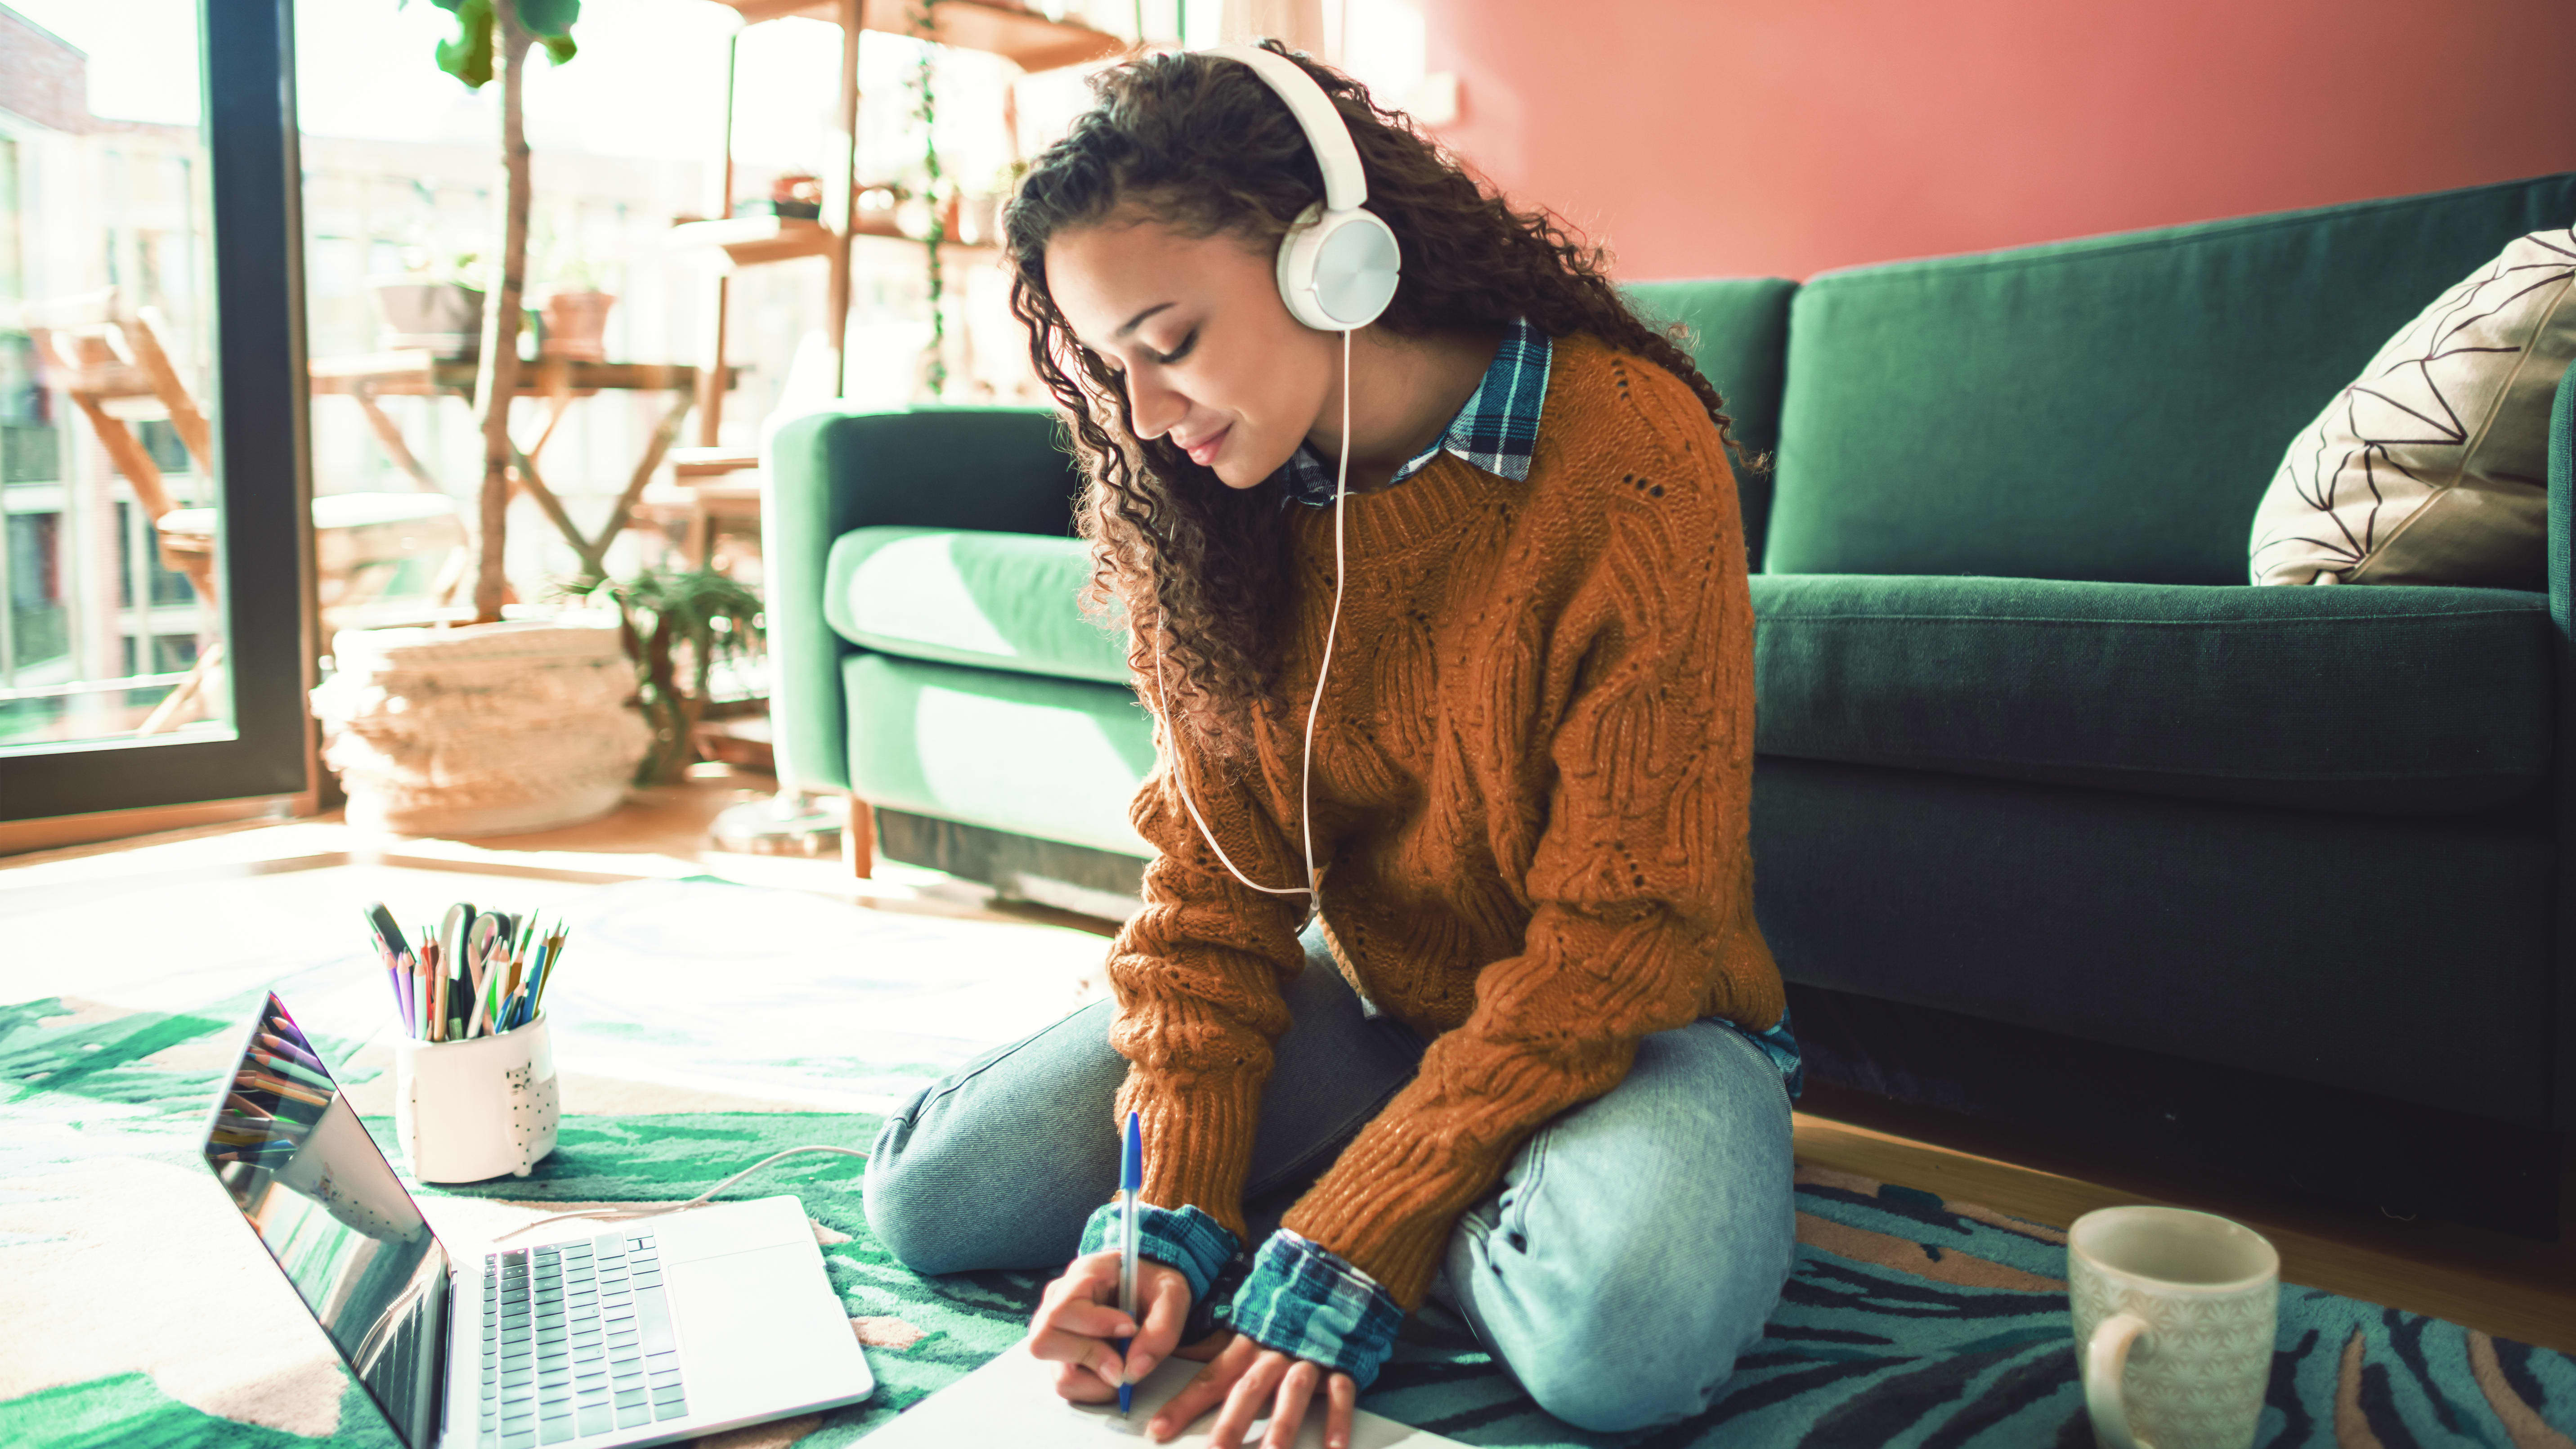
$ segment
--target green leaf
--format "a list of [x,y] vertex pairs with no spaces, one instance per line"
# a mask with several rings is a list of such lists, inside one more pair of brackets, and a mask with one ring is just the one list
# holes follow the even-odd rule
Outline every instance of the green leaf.
[[457,16],[459,35],[452,41],[441,41],[435,50],[438,66],[470,88],[478,89],[493,78],[496,21],[491,0],[433,0],[440,8],[449,10]]
[[580,0],[519,0],[519,15],[521,23],[534,36],[570,40],[569,30],[580,14]]
[[[498,27],[495,0],[431,0],[437,7],[456,15],[459,33],[454,40],[439,42],[436,58],[440,68],[471,88],[479,88],[493,79]],[[552,64],[565,65],[578,51],[569,31],[579,16],[580,0],[516,0],[521,24],[544,47]]]

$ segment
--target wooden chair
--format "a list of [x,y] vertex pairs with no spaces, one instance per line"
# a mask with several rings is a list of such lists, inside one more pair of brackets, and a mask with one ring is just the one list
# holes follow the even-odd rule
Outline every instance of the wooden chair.
[[[152,399],[172,426],[201,477],[213,478],[210,425],[180,380],[162,339],[167,325],[156,308],[144,307],[129,316],[118,316],[116,287],[91,293],[22,306],[20,324],[33,341],[41,381],[64,394],[85,417],[114,466],[134,490],[139,504],[155,524],[176,506],[157,464],[129,424],[130,400]],[[164,545],[163,564],[186,574],[203,599],[215,600],[211,561],[175,555]]]
[[[214,554],[220,511],[212,505],[180,507],[156,462],[129,423],[157,411],[166,417],[202,479],[214,479],[209,423],[178,373],[165,342],[169,325],[156,308],[121,309],[117,288],[23,305],[19,322],[34,344],[40,379],[78,408],[153,525],[162,564],[186,576],[207,609],[219,609]],[[328,628],[333,616],[379,598],[405,558],[430,549],[462,550],[467,537],[455,504],[442,493],[348,494],[315,498],[317,585]],[[188,674],[155,708],[136,732],[150,736],[171,729],[202,701],[206,682],[223,664],[224,640],[200,635],[200,650]]]
[[757,554],[760,523],[760,481],[758,454],[753,451],[706,446],[671,449],[672,480],[649,485],[639,497],[634,523],[659,530],[678,524],[683,532],[683,550],[691,566],[701,569],[714,568],[718,538],[727,532],[746,540]]

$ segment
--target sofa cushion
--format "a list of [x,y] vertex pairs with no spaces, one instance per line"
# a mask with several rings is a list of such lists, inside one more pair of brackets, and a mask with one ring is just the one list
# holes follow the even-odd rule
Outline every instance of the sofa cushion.
[[2552,752],[2551,632],[2547,595],[2495,589],[2194,587],[1942,576],[1757,575],[1750,581],[1757,622],[1757,749],[1761,754],[2363,813],[2438,813],[2485,809],[2531,793],[2548,775]]
[[2518,236],[2565,224],[2576,211],[2576,172],[2484,187],[1817,274],[1795,293],[1765,567],[1769,572],[1950,574],[2222,585],[2244,580],[2247,527],[2288,439],[2426,302]]
[[1083,617],[1074,601],[1091,571],[1089,545],[1082,539],[975,530],[879,526],[853,529],[834,543],[826,566],[824,617],[841,637],[864,647],[913,658],[1127,685],[1126,631],[1105,629]]
[[846,761],[854,794],[874,804],[1139,857],[1155,853],[1129,822],[1128,807],[1156,760],[1150,719],[1131,690],[1069,679],[964,667],[861,651],[844,660],[841,678],[852,710]]
[[2514,240],[2498,257],[2429,303],[2291,442],[2256,514],[2249,549],[2249,577],[2257,584],[2446,584],[2545,590],[2547,521],[2546,455],[2552,398],[2576,351],[2576,228],[2561,227]]

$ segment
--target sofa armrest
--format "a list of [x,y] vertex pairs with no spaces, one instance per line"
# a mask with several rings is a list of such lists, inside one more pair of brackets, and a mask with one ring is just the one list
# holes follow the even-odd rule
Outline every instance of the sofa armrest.
[[2569,367],[2556,392],[2550,422],[2548,465],[2548,573],[2551,614],[2557,638],[2556,824],[2558,848],[2557,902],[2558,1030],[2555,1060],[2555,1124],[2562,1132],[2576,1130],[2576,367]]
[[876,524],[1072,535],[1078,480],[1052,408],[927,406],[896,410],[819,412],[777,426],[767,444],[762,526],[774,737],[780,783],[791,788],[848,790],[848,716],[843,698],[841,661],[852,649],[824,621],[823,600],[827,558],[834,542],[850,529]]
[[1622,288],[1646,318],[1687,323],[1696,335],[1695,363],[1720,394],[1733,421],[1730,461],[1736,473],[1743,530],[1752,571],[1761,571],[1773,485],[1771,472],[1754,473],[1744,466],[1749,457],[1772,452],[1777,445],[1785,375],[1789,306],[1799,284],[1780,278],[1723,278],[1717,279],[1633,283]]

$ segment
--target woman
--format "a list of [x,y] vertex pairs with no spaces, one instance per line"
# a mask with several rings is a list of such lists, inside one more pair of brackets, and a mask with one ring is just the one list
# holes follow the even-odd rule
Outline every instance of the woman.
[[[1215,1409],[1214,1443],[1232,1449],[1260,1416],[1280,1446],[1317,1410],[1335,1447],[1407,1315],[1435,1300],[1463,1318],[1545,1408],[1579,1427],[1612,1431],[1680,1420],[1708,1406],[1776,1303],[1793,1256],[1789,1109],[1798,1067],[1778,974],[1752,915],[1746,825],[1752,751],[1751,614],[1722,403],[1682,349],[1628,312],[1592,253],[1491,196],[1349,79],[1299,59],[1353,135],[1374,210],[1398,237],[1402,280],[1382,317],[1353,333],[1311,331],[1288,312],[1273,271],[1279,237],[1323,192],[1317,159],[1284,102],[1240,61],[1188,53],[1136,60],[1096,80],[1099,101],[1026,175],[1004,222],[1035,366],[1070,416],[1086,478],[1079,514],[1097,564],[1084,605],[1136,623],[1129,661],[1157,726],[1158,761],[1129,815],[1158,853],[1107,964],[1115,996],[966,1066],[897,1109],[876,1141],[865,1192],[874,1231],[917,1271],[1069,1265],[1046,1289],[1029,1340],[1067,1399],[1098,1403],[1176,1353],[1206,1363],[1147,1427],[1164,1441]],[[1145,1178],[1138,1323],[1116,1309],[1116,1126],[1132,1108],[1143,1119]]]

